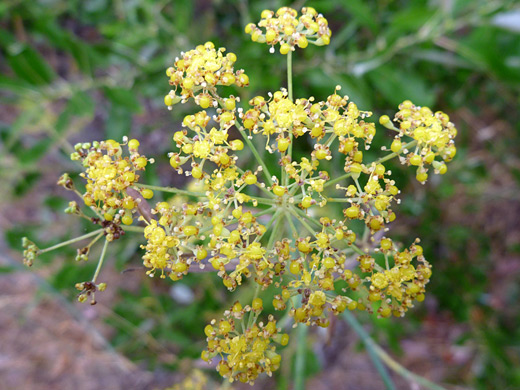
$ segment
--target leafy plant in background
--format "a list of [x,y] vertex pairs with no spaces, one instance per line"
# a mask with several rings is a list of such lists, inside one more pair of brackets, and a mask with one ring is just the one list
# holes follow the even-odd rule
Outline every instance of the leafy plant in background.
[[[143,261],[148,275],[180,280],[191,270],[215,271],[229,290],[234,291],[248,280],[256,285],[255,297],[248,303],[235,302],[223,315],[206,326],[207,348],[202,353],[202,360],[210,361],[219,355],[217,371],[230,381],[253,382],[262,372],[272,376],[282,361],[275,344],[285,346],[290,338],[282,331],[291,319],[299,330],[299,342],[303,345],[306,325],[329,326],[329,316],[355,310],[379,313],[380,317],[403,316],[416,301],[422,301],[432,272],[418,239],[406,249],[386,236],[388,224],[397,218],[393,210],[399,190],[384,163],[396,157],[402,164],[415,167],[416,180],[424,184],[431,173],[444,174],[456,151],[454,141],[457,131],[446,114],[415,105],[409,100],[402,102],[394,119],[382,115],[380,123],[396,134],[389,151],[375,161],[364,156],[376,133],[375,123],[365,121],[373,114],[361,110],[336,88],[324,101],[293,97],[292,54],[298,47],[304,49],[310,44],[329,45],[331,33],[326,19],[310,7],[303,8],[301,16],[292,8],[283,7],[276,12],[265,10],[258,25],[248,24],[245,29],[253,41],[269,44],[271,53],[278,44],[280,53],[287,56],[287,87],[249,101],[250,109],[241,108],[239,97],[221,94],[227,86],[247,87],[250,79],[242,70],[235,70],[237,56],[208,42],[182,54],[166,72],[173,90],[163,99],[169,110],[192,99],[202,110],[184,117],[182,128],[172,135],[178,149],[170,154],[170,164],[177,172],[195,179],[188,189],[149,185],[139,182],[143,172],[154,160],[139,153],[139,140],[123,137],[123,143],[112,140],[76,144],[71,159],[83,165],[84,188],[79,189],[67,173],[57,183],[81,197],[84,207],[73,200],[65,211],[99,225],[97,230],[44,249],[23,238],[25,264],[32,265],[38,255],[87,239],[89,244],[77,250],[76,261],[88,260],[91,247],[99,240],[105,240],[92,280],[78,283],[79,301],[96,303],[95,294],[105,290],[107,284],[98,280],[110,244],[128,232],[142,232],[145,239]],[[363,334],[352,316],[346,316],[371,348],[375,361],[381,358],[402,374],[408,373]],[[281,324],[271,315],[261,320],[264,303],[259,294],[276,288],[271,306],[286,314]],[[298,353],[294,388],[303,388],[301,368],[305,353]],[[156,192],[176,194],[171,200],[158,202],[152,209],[148,202]],[[394,386],[380,363],[378,367],[389,389]],[[265,162],[274,158],[279,168],[276,173]]]
[[[519,144],[515,131],[483,139],[474,130],[503,122],[519,123],[516,107],[520,81],[516,56],[520,49],[513,1],[447,1],[339,2],[320,0],[318,9],[327,14],[335,38],[326,48],[298,50],[294,70],[296,96],[327,96],[339,83],[360,108],[393,106],[410,97],[416,104],[440,107],[456,118],[462,130],[458,140],[459,150],[464,157],[457,160],[442,181],[431,180],[426,191],[407,191],[413,184],[392,160],[385,163],[403,190],[403,202],[394,235],[407,235],[404,226],[420,234],[426,257],[450,259],[436,264],[436,275],[429,287],[431,303],[439,302],[438,310],[429,311],[428,320],[450,313],[467,329],[459,342],[470,349],[478,348],[478,356],[467,373],[450,380],[471,383],[480,388],[513,386],[518,383],[515,355],[520,338],[516,328],[515,294],[517,282],[500,279],[500,285],[509,290],[507,309],[493,307],[489,293],[498,265],[496,259],[506,259],[511,250],[498,228],[494,239],[488,235],[494,224],[479,224],[487,197],[485,188],[494,188],[507,174],[519,178],[511,158]],[[269,63],[257,59],[266,52],[258,45],[245,44],[239,29],[266,6],[265,1],[159,2],[87,2],[52,0],[27,2],[7,1],[0,4],[0,98],[4,109],[0,118],[0,153],[3,202],[21,199],[22,205],[44,202],[55,210],[62,209],[63,201],[56,196],[36,196],[30,189],[39,188],[39,194],[49,193],[46,181],[55,181],[56,164],[66,171],[77,169],[67,161],[68,140],[120,138],[129,130],[143,141],[142,150],[153,150],[157,158],[169,145],[156,139],[161,132],[143,136],[151,130],[167,128],[158,108],[164,86],[159,77],[171,54],[205,40],[221,41],[240,54],[240,66],[248,70],[252,87],[238,92],[248,101],[249,91],[275,90],[281,82],[277,70],[282,65],[279,56],[271,56]],[[108,321],[119,330],[113,342],[123,353],[132,353],[139,344],[140,355],[149,365],[158,359],[157,351],[139,332],[154,323],[149,333],[161,341],[185,342],[172,323],[182,325],[183,314],[213,311],[221,297],[208,275],[190,275],[182,280],[199,294],[199,285],[210,286],[203,299],[186,308],[172,305],[167,294],[161,294],[164,312],[145,303],[152,292],[159,297],[152,280],[144,280],[140,292],[124,294]],[[56,242],[41,225],[68,225],[40,206],[31,214],[30,224],[7,218],[7,240],[13,247],[18,246],[18,237],[31,233],[41,241]],[[82,267],[64,263],[51,279],[54,286],[62,289],[95,269],[89,262]],[[127,262],[137,245],[130,236],[113,243],[119,269]],[[388,321],[374,320],[375,336],[393,338]],[[400,322],[405,328],[415,321],[425,321],[424,304]],[[156,164],[147,167],[146,180],[171,182],[171,175],[156,175]],[[514,205],[514,196],[507,190],[493,195],[493,206],[510,199],[508,209]],[[455,214],[454,210],[468,209],[466,219],[451,222],[446,216]],[[203,31],[189,28],[194,19],[206,27]],[[383,132],[377,132],[374,145],[384,144]],[[62,235],[67,239],[81,228],[77,225]],[[437,226],[444,226],[438,235],[429,235]],[[35,72],[52,78],[34,80]],[[178,104],[173,112],[175,118],[183,111]],[[469,253],[467,240],[478,243]],[[492,160],[481,161],[483,150]],[[270,160],[267,165],[273,170],[277,162]],[[374,147],[365,154],[374,159]],[[74,255],[64,249],[63,256],[69,258]]]

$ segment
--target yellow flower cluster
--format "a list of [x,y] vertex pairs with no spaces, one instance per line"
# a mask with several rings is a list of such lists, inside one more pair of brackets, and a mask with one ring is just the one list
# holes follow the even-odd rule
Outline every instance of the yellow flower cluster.
[[[132,224],[132,215],[136,210],[140,200],[128,195],[127,190],[134,187],[139,178],[139,171],[144,170],[147,164],[154,161],[138,153],[139,144],[138,140],[133,139],[124,144],[112,140],[76,145],[76,152],[71,155],[71,160],[80,160],[87,171],[79,175],[87,180],[86,191],[82,197],[85,204],[102,213],[106,221],[122,222],[126,225]],[[154,193],[148,189],[137,189],[145,199],[150,199]],[[128,149],[128,156],[123,156],[123,146]]]
[[291,51],[297,46],[303,49],[307,47],[309,43],[319,46],[328,45],[330,42],[331,32],[327,20],[312,7],[304,7],[301,12],[302,14],[298,19],[298,12],[292,8],[286,7],[282,7],[275,12],[268,10],[264,10],[261,15],[261,19],[258,25],[251,23],[245,27],[245,33],[250,34],[253,42],[265,43],[271,46],[270,52],[273,53],[275,45],[280,44],[280,53],[285,55]]
[[[235,71],[233,66],[237,59],[235,53],[228,53],[224,55],[226,48],[220,48],[217,50],[212,42],[207,42],[203,45],[199,45],[194,49],[182,54],[181,59],[177,58],[173,67],[170,67],[165,71],[170,83],[174,88],[164,99],[165,104],[171,109],[173,105],[179,102],[185,103],[189,98],[194,98],[195,102],[204,109],[208,108],[217,104],[214,94],[217,86],[221,85],[226,86],[235,85],[239,87],[245,87],[249,85],[249,79],[243,70]],[[176,94],[179,87],[181,88],[180,95]]]
[[[273,304],[276,309],[284,310],[291,305],[290,314],[299,322],[328,326],[328,310],[336,314],[346,309],[377,310],[383,317],[390,311],[397,315],[404,313],[421,294],[410,291],[409,285],[413,279],[421,292],[430,278],[423,275],[423,269],[431,270],[423,256],[418,257],[422,265],[416,269],[398,264],[382,268],[376,279],[394,277],[393,282],[375,292],[369,277],[357,274],[346,267],[349,257],[356,252],[361,271],[366,273],[365,266],[380,267],[370,253],[355,246],[357,236],[351,228],[355,220],[363,221],[371,238],[397,217],[392,208],[399,191],[383,162],[366,163],[363,151],[369,148],[376,132],[374,123],[364,121],[372,114],[361,110],[346,96],[339,95],[340,86],[325,101],[315,102],[313,98],[291,100],[284,89],[269,95],[268,100],[259,95],[251,99],[249,110],[237,108],[238,98],[214,96],[219,106],[212,117],[204,110],[184,117],[183,128],[172,136],[180,151],[170,154],[170,164],[180,173],[184,172],[199,180],[205,198],[199,201],[199,227],[208,234],[200,237],[199,248],[203,248],[209,262],[222,278],[225,286],[232,290],[243,282],[243,277],[253,277],[260,286],[268,287],[278,278],[283,292],[275,297]],[[235,125],[246,141],[257,135],[266,138],[265,150],[280,155],[282,177],[270,177],[272,185],[259,181],[263,166],[254,171],[242,171],[237,163],[244,144],[240,139],[229,140],[229,132]],[[292,230],[294,239],[279,237],[266,247],[261,241],[265,233],[274,229],[275,215],[267,225],[259,224],[256,219],[262,212],[245,211],[246,204],[256,208],[259,204],[272,205],[272,212],[289,211],[300,219],[310,236],[305,236],[296,228]],[[331,198],[327,189],[334,182],[327,170],[317,171],[322,166],[329,169],[332,158],[344,160],[345,178],[350,177],[354,183],[344,187],[337,183],[334,190],[341,191],[341,198]],[[290,146],[302,137],[309,137],[314,146],[310,155],[292,162]],[[343,203],[342,218],[333,219],[323,216],[318,223],[309,213],[319,214],[331,201]],[[332,292],[341,284],[360,295],[355,298],[344,295],[337,296]],[[253,187],[266,194],[266,198],[249,195]],[[419,126],[418,118],[406,135],[417,136],[420,132],[409,133]],[[301,304],[294,307],[294,296],[301,296]],[[165,261],[159,262],[161,269],[170,268]],[[189,262],[198,260],[193,249]],[[284,282],[281,276],[289,274],[292,280]],[[426,111],[423,107],[421,119],[426,123]],[[181,277],[188,270],[183,268],[175,278]],[[190,160],[192,168],[182,168]],[[174,256],[173,249],[169,249],[169,257]],[[424,141],[421,146],[432,145]],[[170,226],[171,236],[176,235]],[[164,248],[168,241],[161,241]]]
[[[444,162],[448,162],[452,160],[456,153],[456,148],[454,143],[454,139],[457,134],[457,130],[452,122],[449,121],[449,116],[440,111],[434,113],[427,107],[421,107],[414,105],[410,100],[402,102],[399,106],[400,111],[396,112],[395,119],[399,126],[398,128],[394,127],[388,116],[382,116],[379,121],[384,126],[399,132],[391,146],[391,150],[396,153],[400,153],[402,149],[401,137],[406,136],[413,138],[416,142],[415,150],[407,154],[401,161],[408,165],[417,166],[417,171],[416,176],[417,180],[423,183],[428,179],[428,165],[432,165],[436,174],[445,174],[448,168]],[[436,160],[439,156],[443,161]]]
[[[342,152],[346,154],[352,152],[356,152],[358,145],[354,138],[362,138],[368,146],[375,135],[375,124],[363,121],[372,114],[359,110],[354,102],[348,102],[348,96],[341,96],[336,93],[328,97],[327,101],[314,103],[312,99],[297,99],[294,103],[288,98],[286,89],[274,93],[268,102],[261,96],[254,97],[249,103],[253,107],[244,113],[239,115],[245,129],[256,134],[260,133],[267,137],[266,149],[270,151],[276,150],[282,153],[287,151],[291,143],[291,136],[300,137],[307,134],[318,141],[329,135],[334,134],[334,138],[338,138],[342,146]],[[328,145],[322,145],[317,142],[311,155],[314,160],[330,160],[331,156]],[[277,145],[269,145],[270,136],[276,137]]]
[[[393,314],[397,316],[402,315],[413,306],[413,300],[424,301],[425,286],[428,282],[432,273],[430,265],[423,256],[423,248],[415,243],[408,249],[401,251],[396,250],[392,241],[388,238],[383,238],[380,242],[380,253],[384,256],[386,267],[379,266],[373,257],[367,256],[359,256],[358,260],[363,273],[368,273],[372,275],[365,278],[365,282],[370,281],[368,289],[363,288],[364,303],[368,306],[369,302],[381,302],[377,312],[383,317],[387,317]],[[414,258],[417,265],[412,265]]]
[[[412,307],[414,300],[420,301],[424,300],[425,286],[428,282],[432,273],[430,265],[423,256],[422,247],[416,244],[403,251],[398,251],[390,239],[384,237],[380,242],[380,248],[376,250],[379,260],[368,254],[363,254],[356,257],[361,272],[361,276],[345,267],[348,259],[345,255],[339,255],[332,247],[317,253],[312,253],[310,262],[303,257],[293,260],[289,267],[290,273],[297,277],[282,290],[282,294],[274,297],[273,304],[276,310],[285,310],[287,301],[296,295],[301,295],[301,306],[292,308],[289,314],[298,322],[325,327],[329,325],[329,311],[337,315],[346,309],[373,312],[374,308],[382,318],[392,315],[401,316]],[[331,294],[342,281],[358,297],[354,299],[345,295]],[[299,240],[298,247],[302,250],[312,251],[308,239]],[[412,264],[414,258],[417,265]]]
[[[172,136],[176,149],[169,154],[171,168],[194,179],[187,189],[150,186],[139,183],[140,173],[151,160],[139,154],[139,141],[124,139],[122,144],[112,140],[77,145],[71,158],[82,161],[85,171],[81,175],[87,182],[84,194],[77,191],[69,175],[62,175],[58,184],[79,194],[97,217],[91,218],[73,201],[67,209],[68,213],[87,218],[103,227],[71,242],[92,237],[93,241],[78,252],[77,260],[87,260],[91,244],[104,235],[106,240],[99,264],[103,262],[107,243],[127,231],[142,230],[145,237],[143,262],[148,274],[179,280],[191,270],[216,272],[230,291],[248,280],[256,284],[257,292],[269,288],[274,290],[273,308],[289,313],[294,323],[328,327],[330,315],[349,310],[377,312],[380,317],[401,316],[417,301],[422,301],[432,272],[417,239],[407,250],[386,237],[389,223],[395,220],[394,204],[398,204],[399,190],[385,162],[398,155],[403,164],[417,166],[417,180],[425,183],[429,165],[440,175],[446,172],[446,165],[456,154],[454,141],[457,131],[446,114],[405,101],[400,105],[393,124],[388,116],[380,117],[380,123],[398,134],[391,144],[391,152],[376,160],[369,159],[367,154],[376,133],[376,124],[367,121],[372,112],[362,110],[346,96],[339,95],[339,86],[323,101],[307,98],[293,98],[291,81],[288,88],[250,99],[248,107],[241,107],[239,97],[221,96],[218,86],[248,86],[249,80],[242,70],[234,71],[236,56],[209,42],[183,54],[166,72],[174,89],[164,98],[167,107],[193,100],[202,109],[186,116]],[[285,345],[289,338],[281,332],[272,316],[265,322],[257,322],[264,303],[256,297],[250,306],[242,307],[237,301],[218,323],[215,319],[205,330],[209,347],[201,354],[205,361],[221,355],[217,370],[231,381],[253,382],[263,371],[269,375],[279,367],[280,359],[273,342]],[[300,18],[295,10],[284,7],[275,12],[265,10],[258,26],[250,24],[246,29],[255,41],[281,45],[280,51],[286,55],[297,46],[306,47],[308,43],[329,44],[330,31],[326,20],[311,7],[303,8]],[[100,265],[92,281],[77,285],[83,301],[106,286],[95,283]],[[152,210],[145,200],[153,196],[152,189],[176,194],[175,198],[157,203]],[[41,251],[29,240],[24,240],[26,262],[30,264]],[[133,216],[138,210],[145,227],[132,226]],[[403,137],[410,137],[409,143],[402,145]],[[287,56],[289,69],[293,57]],[[299,153],[292,154],[296,144]]]
[[[343,209],[343,214],[345,218],[343,224],[348,225],[349,221],[357,219],[363,220],[368,228],[374,233],[384,228],[385,223],[391,222],[397,217],[391,208],[392,203],[400,190],[395,186],[395,182],[388,177],[390,173],[383,164],[372,164],[370,167],[354,162],[347,171],[351,173],[355,183],[345,188],[338,185],[337,188],[345,191],[345,197],[349,200],[350,206]],[[363,172],[364,176],[362,181],[360,176]]]
[[[207,337],[207,350],[202,352],[202,359],[208,361],[217,355],[222,356],[222,360],[217,364],[217,369],[221,376],[228,378],[230,382],[238,381],[252,384],[259,374],[266,372],[269,376],[280,367],[281,356],[276,351],[273,341],[283,346],[287,344],[290,336],[281,333],[273,317],[269,315],[267,323],[257,322],[258,316],[262,310],[264,304],[260,298],[255,298],[251,306],[247,305],[243,309],[239,302],[235,303],[232,308],[224,313],[224,318],[219,321],[213,320],[204,330]],[[244,318],[248,312],[249,318],[246,325]]]
[[[227,209],[215,211],[213,204],[210,200],[196,204],[185,203],[181,206],[176,206],[163,202],[158,203],[151,213],[159,219],[151,219],[144,230],[146,245],[140,246],[147,251],[143,257],[143,264],[149,269],[148,274],[153,275],[157,269],[161,271],[161,278],[167,275],[173,280],[178,280],[188,273],[191,264],[203,262],[200,267],[204,268],[208,264],[222,277],[224,285],[231,290],[242,284],[243,278],[254,275],[257,283],[268,287],[273,281],[275,276],[284,273],[275,250],[268,251],[260,244],[260,240],[267,230],[266,226],[259,224],[251,211],[243,211],[241,206],[228,213]],[[233,222],[237,224],[235,229],[225,228]],[[203,245],[196,245],[203,242]]]
[[[183,123],[184,130],[177,131],[174,135],[173,139],[179,149],[179,153],[170,153],[170,165],[182,173],[182,165],[191,159],[191,175],[196,179],[203,179],[207,177],[212,177],[216,179],[213,188],[221,187],[228,179],[232,180],[236,177],[237,172],[234,166],[237,158],[233,153],[244,148],[243,142],[238,139],[230,140],[228,132],[230,127],[234,124],[234,109],[231,111],[224,111],[219,109],[219,114],[216,120],[218,123],[218,128],[213,126],[209,129],[207,128],[211,118],[206,111],[201,111],[193,115],[189,115],[184,118]],[[217,166],[212,175],[206,175],[203,170],[204,164],[208,161],[213,163]],[[231,99],[234,106],[235,102],[233,98],[227,98],[227,104]],[[187,129],[191,130],[189,134]]]
[[144,230],[144,236],[147,241],[146,245],[140,246],[147,251],[143,257],[143,263],[148,269],[147,274],[154,275],[156,270],[160,270],[162,279],[166,274],[173,280],[178,280],[187,274],[191,263],[205,259],[207,251],[195,247],[194,242],[198,240],[200,222],[195,219],[200,210],[196,204],[186,204],[182,207],[173,206],[166,202],[159,202],[151,212],[159,218],[150,220]]

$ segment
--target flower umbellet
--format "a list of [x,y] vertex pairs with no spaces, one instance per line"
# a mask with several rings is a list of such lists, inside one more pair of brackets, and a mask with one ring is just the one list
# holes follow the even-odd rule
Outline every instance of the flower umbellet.
[[261,19],[258,24],[250,23],[245,28],[245,32],[251,35],[252,41],[261,43],[265,43],[271,46],[270,52],[274,53],[274,46],[280,44],[280,53],[285,54],[294,49],[296,46],[303,49],[307,47],[309,43],[319,46],[327,45],[330,43],[331,31],[328,25],[328,21],[312,7],[304,7],[301,11],[301,16],[298,17],[298,12],[294,9],[287,7],[282,7],[275,12],[270,10],[264,10],[261,15]]
[[[120,143],[113,140],[78,145],[71,159],[80,161],[84,168],[85,191],[80,192],[67,174],[63,175],[57,184],[77,193],[86,207],[85,211],[73,201],[66,212],[90,219],[101,227],[96,231],[47,249],[40,249],[28,239],[24,241],[26,262],[31,265],[38,254],[92,237],[90,244],[78,250],[78,259],[87,260],[91,244],[104,237],[105,245],[93,280],[77,284],[82,301],[107,286],[96,281],[105,257],[107,243],[129,231],[142,233],[143,262],[148,274],[177,281],[193,270],[217,272],[226,288],[232,291],[247,283],[257,285],[256,296],[266,289],[274,289],[273,307],[290,315],[295,327],[298,323],[328,327],[331,314],[356,310],[374,313],[381,317],[400,316],[423,299],[432,271],[418,239],[406,248],[388,238],[389,224],[395,220],[400,190],[385,162],[397,156],[403,164],[416,167],[416,180],[425,184],[429,173],[445,174],[447,164],[456,154],[454,139],[457,132],[447,115],[404,101],[393,119],[383,115],[378,121],[396,135],[388,150],[383,146],[383,156],[371,162],[366,156],[377,130],[371,112],[362,110],[336,87],[324,100],[293,97],[291,76],[292,52],[309,44],[325,45],[330,42],[331,33],[326,19],[310,7],[303,8],[300,17],[296,10],[285,7],[275,11],[263,10],[260,23],[245,27],[253,41],[279,47],[288,60],[288,86],[265,96],[254,96],[245,106],[237,95],[222,96],[221,86],[248,87],[249,78],[242,69],[236,70],[237,56],[208,42],[180,55],[166,71],[171,90],[163,99],[168,108],[193,101],[199,108],[185,117],[172,136],[175,147],[169,154],[170,165],[177,173],[192,178],[188,189],[152,186],[141,182],[141,174],[153,160],[139,154],[139,141],[125,139]],[[257,297],[244,308],[238,301],[218,320],[213,320],[206,328],[207,346],[201,357],[208,361],[219,355],[218,372],[230,381],[253,382],[262,372],[271,375],[282,363],[277,347],[287,344],[288,338],[271,314],[260,321],[264,303]],[[291,150],[300,142],[312,145],[312,151],[296,159]],[[275,155],[280,167],[271,172],[263,155]],[[172,198],[149,204],[157,192],[175,194]],[[337,166],[345,172],[337,175]]]
[[[257,323],[258,315],[262,311],[263,303],[260,298],[255,298],[251,305],[247,305],[243,308],[240,302],[236,302],[230,309],[224,312],[224,318],[218,322],[214,320],[204,329],[208,342],[207,350],[202,351],[202,359],[208,361],[217,355],[225,357],[217,364],[217,369],[220,374],[231,381],[238,380],[242,382],[253,382],[258,375],[265,372],[269,375],[279,367],[281,360],[281,355],[276,353],[276,345],[286,346],[290,338],[287,334],[281,333],[281,329],[277,327],[276,321],[271,314],[265,323],[261,321]],[[247,326],[244,317],[248,315]]]

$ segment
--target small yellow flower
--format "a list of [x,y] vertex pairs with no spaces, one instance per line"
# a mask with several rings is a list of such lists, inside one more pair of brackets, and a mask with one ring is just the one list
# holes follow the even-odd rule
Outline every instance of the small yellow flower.
[[327,20],[312,7],[306,7],[302,8],[300,18],[297,11],[288,7],[282,7],[275,12],[268,10],[264,10],[261,15],[261,20],[257,25],[250,23],[245,28],[245,33],[250,34],[253,42],[265,43],[271,46],[270,52],[274,53],[274,46],[280,44],[280,53],[286,55],[296,47],[305,48],[311,43],[318,46],[327,45],[330,43],[331,32]]

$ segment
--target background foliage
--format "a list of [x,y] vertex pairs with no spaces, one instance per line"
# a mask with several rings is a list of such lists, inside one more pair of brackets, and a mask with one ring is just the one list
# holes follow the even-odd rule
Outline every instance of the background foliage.
[[[298,52],[295,57],[295,96],[327,96],[338,83],[361,109],[373,110],[376,115],[391,114],[403,99],[447,112],[459,127],[458,155],[442,181],[432,178],[425,187],[410,179],[402,167],[392,167],[403,190],[400,224],[392,229],[406,241],[418,234],[435,270],[428,300],[405,320],[363,320],[374,324],[374,334],[399,352],[399,338],[419,332],[427,322],[461,329],[455,342],[471,351],[466,365],[444,381],[484,388],[514,389],[520,387],[520,338],[518,305],[520,280],[520,158],[519,98],[520,94],[520,6],[516,1],[464,0],[343,0],[306,1],[327,17],[333,33],[330,46]],[[284,57],[269,54],[264,46],[251,43],[243,32],[244,24],[257,20],[262,9],[290,5],[279,1],[236,0],[152,1],[4,0],[0,5],[0,192],[1,226],[10,245],[18,248],[21,235],[31,235],[50,245],[84,229],[59,213],[67,203],[64,193],[53,185],[63,171],[78,172],[68,158],[73,143],[129,135],[140,139],[144,153],[158,157],[146,180],[181,185],[182,180],[163,164],[173,145],[170,137],[189,107],[176,107],[171,113],[164,108],[163,97],[169,90],[164,71],[177,54],[209,39],[238,54],[238,65],[250,75],[251,85],[243,94],[242,99],[275,90],[284,84]],[[136,361],[146,362],[149,367],[179,367],[183,359],[196,357],[202,348],[201,328],[217,309],[237,298],[226,295],[218,282],[210,275],[187,277],[182,291],[170,291],[170,283],[145,279],[139,269],[112,277],[120,292],[103,301],[111,307],[105,319],[114,327],[113,345]],[[73,252],[62,252],[62,259],[46,256],[40,273],[50,276],[51,285],[74,298],[73,284],[91,274],[94,264],[73,265]],[[134,239],[122,240],[113,252],[114,266],[120,271],[139,266],[138,242]],[[375,145],[389,144],[382,129]],[[319,359],[309,359],[313,373],[320,369]],[[193,301],[190,305],[179,304],[179,294]],[[292,5],[298,9],[304,1]],[[392,325],[399,321],[399,331]]]

